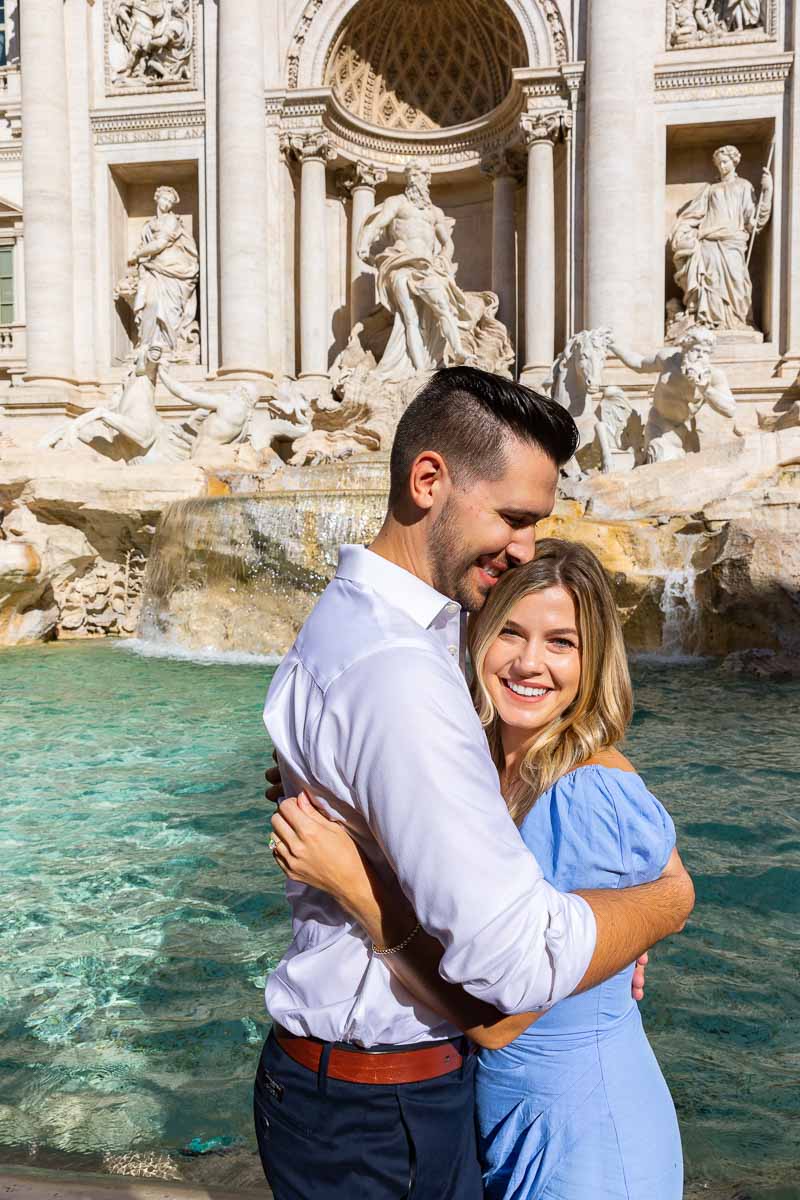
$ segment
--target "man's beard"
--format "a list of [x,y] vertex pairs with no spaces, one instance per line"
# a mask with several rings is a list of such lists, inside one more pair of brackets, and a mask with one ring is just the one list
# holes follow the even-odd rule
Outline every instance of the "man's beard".
[[429,555],[433,585],[438,591],[454,600],[467,612],[476,612],[482,610],[488,596],[475,583],[471,583],[469,573],[475,562],[477,555],[467,547],[459,531],[457,509],[454,501],[449,499],[432,528],[429,541]]

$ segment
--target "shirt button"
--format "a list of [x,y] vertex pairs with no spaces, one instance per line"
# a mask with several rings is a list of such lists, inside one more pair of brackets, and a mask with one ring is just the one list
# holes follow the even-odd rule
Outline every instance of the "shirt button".
[[459,611],[459,605],[455,603],[448,603],[446,606],[446,612],[451,615],[456,615]]
[[457,656],[458,652],[458,647],[452,645],[448,647],[448,651],[453,657]]

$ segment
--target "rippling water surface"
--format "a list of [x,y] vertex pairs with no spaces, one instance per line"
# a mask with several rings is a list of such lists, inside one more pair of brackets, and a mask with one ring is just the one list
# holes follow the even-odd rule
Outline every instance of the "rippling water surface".
[[[262,800],[262,773],[269,753],[259,714],[271,666],[149,659],[108,643],[19,649],[0,655],[0,740],[3,750],[0,850],[4,879],[0,926],[0,1159],[49,1164],[66,1156],[81,1165],[151,1163],[156,1152],[179,1151],[198,1137],[204,1145],[233,1148],[237,1183],[258,1180],[249,1116],[251,1079],[265,1030],[262,985],[289,935],[281,882],[265,846],[270,807]],[[674,815],[685,860],[694,873],[699,905],[688,932],[654,953],[644,1017],[674,1095],[682,1124],[690,1195],[798,1200],[800,1168],[800,812],[796,755],[800,685],[746,682],[710,666],[668,666],[636,664],[637,713],[628,749],[634,761]]]

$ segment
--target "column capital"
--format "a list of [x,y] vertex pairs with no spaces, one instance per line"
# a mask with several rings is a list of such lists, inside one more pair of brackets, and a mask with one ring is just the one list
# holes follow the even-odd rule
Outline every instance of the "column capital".
[[386,182],[388,175],[388,170],[364,160],[358,160],[355,164],[337,173],[337,186],[343,198],[350,197],[356,189],[365,188],[374,192],[377,187]]
[[298,133],[282,132],[280,136],[280,149],[288,159],[303,163],[315,160],[325,163],[329,162],[336,158],[337,152],[333,146],[329,134],[324,130],[320,129],[312,132]]
[[538,142],[548,142],[553,143],[560,140],[567,123],[565,119],[569,114],[560,110],[551,112],[535,111],[522,113],[519,120],[523,143],[527,149]]
[[374,190],[380,185],[386,182],[388,175],[388,170],[365,160],[359,159],[354,167],[353,187],[367,187]]
[[524,167],[519,158],[520,157],[507,147],[501,150],[496,150],[488,153],[483,156],[480,163],[480,169],[482,173],[489,176],[493,181],[506,176],[518,181],[524,176]]

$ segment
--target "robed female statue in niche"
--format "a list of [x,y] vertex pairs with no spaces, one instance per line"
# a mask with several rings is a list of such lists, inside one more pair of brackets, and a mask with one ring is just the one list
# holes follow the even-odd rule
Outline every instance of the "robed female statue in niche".
[[771,215],[773,188],[772,177],[768,169],[763,170],[761,194],[757,202],[752,183],[736,174],[741,155],[736,147],[728,145],[715,150],[713,159],[719,175],[719,181],[706,185],[693,201],[678,214],[670,235],[670,243],[675,269],[675,280],[683,292],[686,318],[718,330],[741,330],[754,328],[752,313],[752,283],[748,262],[750,240],[767,225]]
[[115,298],[124,297],[132,304],[139,344],[159,346],[172,361],[199,362],[199,328],[197,320],[197,284],[199,276],[199,257],[195,240],[185,228],[181,217],[173,211],[180,198],[173,187],[159,186],[155,193],[156,215],[145,224],[138,244],[128,260],[129,271],[116,289]]

